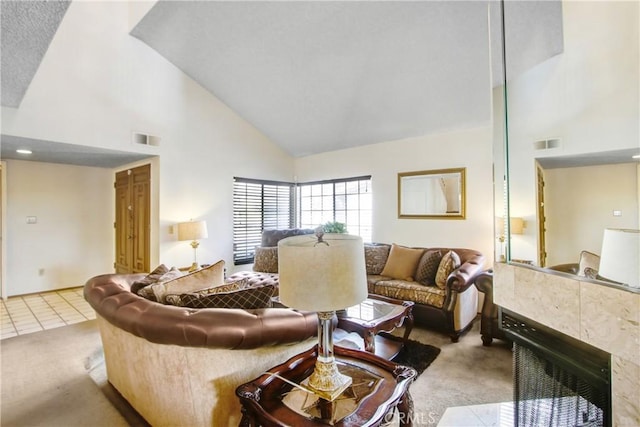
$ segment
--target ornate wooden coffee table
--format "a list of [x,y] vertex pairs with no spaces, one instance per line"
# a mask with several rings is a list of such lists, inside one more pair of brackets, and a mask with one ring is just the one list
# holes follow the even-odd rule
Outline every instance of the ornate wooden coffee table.
[[[360,304],[337,312],[338,320],[338,327],[349,332],[355,332],[362,336],[367,351],[389,360],[396,356],[408,339],[413,326],[413,317],[412,310],[415,302],[409,301],[403,301],[370,293],[368,298]],[[381,332],[390,332],[404,324],[405,328],[404,336],[402,341],[389,340],[377,334]]]
[[235,391],[241,403],[243,416],[240,425],[245,427],[270,426],[321,426],[332,425],[341,427],[384,426],[396,416],[401,426],[411,426],[413,421],[413,405],[409,391],[410,385],[417,375],[413,368],[399,365],[367,352],[338,347],[334,347],[334,353],[339,370],[353,379],[352,385],[333,402],[327,401],[297,387],[313,372],[317,355],[317,346],[311,349],[295,356],[250,382],[240,385]]

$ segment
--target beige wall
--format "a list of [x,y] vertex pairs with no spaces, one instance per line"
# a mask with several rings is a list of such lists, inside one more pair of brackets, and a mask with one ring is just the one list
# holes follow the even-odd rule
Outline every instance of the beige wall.
[[[333,178],[367,175],[372,175],[373,201],[373,241],[418,246],[467,247],[479,250],[487,256],[488,262],[492,261],[493,248],[492,145],[492,129],[488,123],[486,128],[469,129],[422,137],[376,144],[300,158],[295,161],[297,180],[301,182]],[[420,219],[399,219],[397,213],[397,174],[402,172],[466,167],[466,220]]]
[[[600,255],[603,233],[605,228],[638,228],[638,211],[637,166],[634,162],[624,164],[552,169],[545,171],[546,186],[545,203],[547,218],[547,241],[548,265],[553,265],[578,261],[580,251],[585,249]],[[613,216],[613,210],[621,211],[622,216]]]
[[[509,176],[511,216],[522,217],[528,222],[525,234],[512,240],[512,258],[537,260],[536,186],[534,157],[561,156],[607,151],[638,148],[640,133],[638,122],[640,115],[640,54],[638,29],[640,2],[595,2],[563,1],[564,52],[540,64],[509,82],[508,92],[509,146]],[[545,150],[533,150],[534,141],[560,137],[561,147]]]
[[[177,242],[175,234],[169,234],[170,225],[194,218],[208,221],[210,237],[201,241],[197,259],[202,262],[212,262],[223,258],[232,269],[232,193],[234,176],[280,180],[293,180],[293,159],[251,125],[145,44],[129,35],[130,16],[138,16],[127,2],[72,2],[19,108],[2,108],[2,134],[144,153],[159,157],[152,163],[155,218],[152,224],[152,260],[178,266],[191,265],[193,252],[187,242]],[[94,250],[105,256],[100,267],[74,275],[59,274],[48,283],[38,275],[26,285],[22,281],[24,268],[33,265],[36,270],[42,266],[51,270],[43,260],[34,260],[19,242],[33,241],[22,227],[7,229],[8,252],[13,254],[6,266],[8,289],[45,290],[54,287],[80,286],[96,269],[100,273],[113,271],[113,171],[104,171],[109,178],[103,188],[93,187],[101,197],[102,208],[109,216],[101,233],[104,237],[91,243]],[[38,233],[36,245],[48,254],[57,251],[61,243],[57,235]],[[40,193],[33,188],[39,183],[31,176],[23,175],[24,185],[33,184],[20,193],[25,205],[37,204]],[[132,144],[132,132],[141,132],[161,137],[159,147]],[[70,265],[80,260],[73,252],[57,263]],[[22,213],[14,218],[10,214],[9,220],[18,223],[24,219]],[[8,205],[13,205],[16,192],[9,194]]]
[[[113,179],[111,171],[107,169],[13,160],[7,160],[6,187],[7,193],[6,230],[6,284],[7,296],[83,285],[87,278],[101,273],[113,271],[113,209],[106,209],[111,204]],[[34,216],[38,221],[34,224],[27,224],[27,216]]]

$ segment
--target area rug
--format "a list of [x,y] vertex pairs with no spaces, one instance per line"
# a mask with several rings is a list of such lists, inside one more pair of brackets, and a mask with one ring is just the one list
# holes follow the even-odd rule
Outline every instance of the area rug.
[[[418,375],[424,372],[427,367],[435,360],[440,353],[440,349],[436,347],[413,340],[408,340],[399,353],[392,360],[393,362],[411,367],[416,370]],[[402,338],[386,333],[380,333],[387,339],[398,341],[402,341]]]

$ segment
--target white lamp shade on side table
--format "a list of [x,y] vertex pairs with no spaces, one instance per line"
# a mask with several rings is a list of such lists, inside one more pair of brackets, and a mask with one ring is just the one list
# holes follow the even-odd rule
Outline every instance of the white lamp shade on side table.
[[607,228],[604,232],[601,253],[600,265],[598,273],[601,277],[636,288],[640,288],[640,230],[626,229],[613,229]]

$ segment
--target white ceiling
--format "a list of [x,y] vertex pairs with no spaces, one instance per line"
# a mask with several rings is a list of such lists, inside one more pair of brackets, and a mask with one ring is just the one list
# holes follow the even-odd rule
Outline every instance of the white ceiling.
[[301,156],[344,148],[487,124],[490,120],[490,91],[491,87],[487,1],[357,2],[199,2],[159,1],[131,32],[205,87],[293,156]]
[[[500,47],[499,2],[490,0],[456,1],[186,1],[164,1],[160,0],[131,32],[207,89],[293,156],[298,156],[488,124],[491,119],[490,88],[502,81]],[[562,51],[561,1],[506,2],[510,41],[507,45],[508,76],[513,76],[530,66]],[[9,2],[2,0],[2,50],[11,49],[18,54],[2,57],[3,81],[2,105],[8,106],[10,98],[22,99],[18,86],[4,85],[4,73],[21,74],[21,39],[36,43],[44,54],[53,34],[48,39],[37,34],[38,22],[51,23],[51,15],[60,16],[60,8],[28,7],[29,3],[66,3],[53,1]],[[68,143],[62,148],[51,142],[54,154],[71,147]],[[520,59],[525,49],[533,60],[528,63]],[[9,27],[16,37],[5,37]],[[2,135],[3,143],[13,137]],[[489,30],[488,15],[493,23]]]

